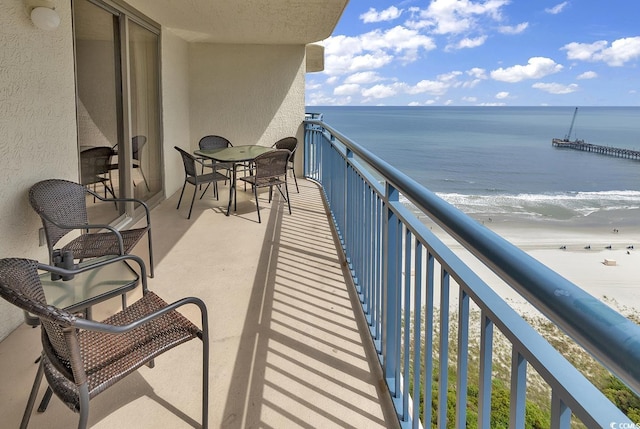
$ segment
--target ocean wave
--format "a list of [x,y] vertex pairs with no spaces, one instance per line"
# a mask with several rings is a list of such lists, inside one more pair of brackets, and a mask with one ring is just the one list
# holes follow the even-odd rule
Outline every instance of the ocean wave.
[[473,216],[490,216],[511,215],[530,218],[548,218],[564,220],[579,217],[584,217],[594,213],[604,211],[635,209],[640,209],[640,191],[625,190],[615,191],[585,192],[547,193],[539,194],[508,194],[502,193],[486,195],[470,195],[458,193],[435,193],[441,198],[466,213]]

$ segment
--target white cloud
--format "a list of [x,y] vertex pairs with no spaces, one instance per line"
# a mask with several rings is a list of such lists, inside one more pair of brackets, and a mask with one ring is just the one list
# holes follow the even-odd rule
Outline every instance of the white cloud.
[[432,38],[420,34],[416,31],[400,26],[396,26],[384,32],[378,30],[364,34],[362,37],[362,45],[365,50],[375,51],[380,50],[389,50],[399,54],[409,52],[417,53],[420,48],[428,51],[437,48]]
[[481,81],[481,79],[474,79],[474,80],[463,82],[462,87],[465,88],[470,89],[476,87]]
[[595,62],[604,62],[610,66],[622,66],[627,62],[640,58],[640,36],[625,38],[616,40],[609,45],[608,41],[599,41],[589,44],[573,42],[566,45],[560,49],[567,50],[567,59]]
[[351,59],[351,63],[350,70],[356,71],[354,70],[372,69],[379,68],[392,62],[394,57],[390,55],[380,55],[368,54],[366,55],[358,56]]
[[394,6],[389,7],[389,8],[382,11],[378,11],[374,8],[370,8],[366,13],[362,14],[359,18],[365,23],[373,23],[385,21],[390,21],[397,18],[401,15],[402,11]]
[[323,42],[325,47],[325,73],[331,75],[340,75],[351,72],[377,69],[397,60],[412,62],[418,59],[419,50],[429,51],[435,49],[436,45],[432,39],[406,27],[397,26],[386,31],[376,30],[355,37],[341,35],[330,37]]
[[506,68],[501,68],[494,70],[490,73],[491,77],[496,80],[513,83],[528,79],[538,79],[560,71],[564,68],[562,65],[556,63],[551,59],[543,57],[531,57],[526,65],[517,65]]
[[345,78],[344,83],[349,84],[355,83],[356,84],[367,84],[375,82],[382,80],[382,78],[377,72],[371,71],[361,72],[355,73]]
[[587,71],[577,76],[577,79],[593,79],[598,77],[598,75],[596,72],[592,71]]
[[506,103],[502,102],[486,102],[478,104],[478,106],[489,107],[497,107],[506,106]]
[[555,6],[550,8],[546,8],[545,11],[546,12],[550,14],[558,14],[562,12],[569,3],[570,2],[566,1]]
[[360,91],[360,85],[356,84],[344,84],[338,86],[334,88],[333,94],[336,95],[342,96],[347,95],[354,95],[359,93]]
[[413,95],[423,93],[427,93],[433,95],[444,95],[450,88],[461,86],[461,83],[456,79],[463,73],[459,71],[453,71],[448,73],[439,75],[437,76],[437,80],[423,80],[412,86],[407,86],[405,90],[408,93]]
[[462,97],[462,101],[466,102],[473,103],[477,102],[477,97]]
[[558,83],[535,83],[531,87],[553,94],[567,94],[572,93],[578,90],[580,87],[576,84],[572,84],[566,85]]
[[395,95],[399,92],[396,87],[392,85],[385,85],[379,84],[367,89],[362,89],[362,95],[366,97],[376,98],[377,99],[390,97]]
[[501,33],[506,34],[519,34],[525,31],[528,27],[529,23],[528,22],[524,22],[514,26],[502,26],[498,27],[498,31]]
[[475,38],[464,38],[454,45],[448,45],[446,50],[455,49],[474,48],[483,45],[487,39],[486,35]]
[[498,92],[495,96],[495,98],[500,99],[505,99],[509,97],[510,95],[510,93],[505,91],[501,91],[503,92]]
[[487,79],[486,70],[482,68],[481,68],[476,67],[471,69],[466,72],[468,75],[473,77],[477,79]]
[[326,96],[325,94],[320,92],[321,93],[311,93],[307,100],[307,104],[311,106],[336,105],[349,105],[352,101],[352,97],[343,97],[339,98]]
[[432,0],[427,9],[421,9],[414,7],[408,10],[414,15],[414,19],[406,24],[412,28],[430,28],[436,34],[458,34],[467,32],[482,27],[483,18],[488,18],[495,21],[500,21],[502,18],[501,8],[510,3],[510,0],[495,0],[481,1],[463,0]]
[[331,77],[327,78],[325,83],[329,85],[334,85],[339,81],[339,77],[337,76],[329,76]]

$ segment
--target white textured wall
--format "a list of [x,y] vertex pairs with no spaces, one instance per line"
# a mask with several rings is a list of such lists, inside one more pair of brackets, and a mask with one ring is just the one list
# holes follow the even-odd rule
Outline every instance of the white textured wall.
[[[305,47],[296,45],[235,45],[194,43],[189,45],[190,63],[190,124],[191,148],[196,150],[199,138],[208,134],[217,134],[227,137],[234,145],[257,144],[269,146],[280,138],[292,135],[302,137],[301,124],[304,118]],[[303,157],[297,156],[298,162]]]
[[161,42],[162,46],[161,66],[162,86],[162,110],[164,146],[164,172],[166,197],[170,196],[182,187],[184,179],[184,168],[180,157],[174,146],[188,148],[190,144],[189,117],[190,112],[189,99],[189,50],[188,43],[176,36],[168,30],[163,29]]
[[[40,221],[28,203],[27,192],[32,184],[46,178],[57,177],[78,180],[78,169],[76,130],[74,74],[70,2],[57,0],[56,9],[61,17],[61,24],[58,29],[48,32],[38,29],[32,25],[21,0],[1,0],[0,5],[0,202],[0,257],[26,257],[47,261],[47,255],[44,247],[37,247]],[[0,299],[0,340],[22,322],[22,312]]]

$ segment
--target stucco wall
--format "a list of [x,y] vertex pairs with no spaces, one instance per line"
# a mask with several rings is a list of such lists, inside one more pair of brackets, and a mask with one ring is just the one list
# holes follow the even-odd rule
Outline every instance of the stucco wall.
[[189,126],[190,107],[189,102],[189,50],[188,43],[176,36],[168,30],[163,29],[161,42],[162,46],[161,67],[163,113],[164,163],[165,190],[166,196],[170,196],[182,187],[184,179],[184,168],[180,157],[173,146],[188,148],[191,140]]
[[305,47],[296,45],[232,45],[195,43],[189,45],[190,69],[190,122],[191,148],[196,149],[200,138],[205,135],[216,134],[227,137],[234,145],[257,144],[270,146],[278,139],[291,135],[298,136],[300,143],[302,138],[301,124],[304,118]]
[[[47,261],[46,247],[38,247],[38,229],[42,226],[39,219],[28,203],[27,192],[32,184],[46,178],[57,177],[78,180],[73,52],[70,2],[57,1],[56,9],[61,18],[61,23],[58,29],[48,32],[35,28],[29,19],[22,0],[1,0],[0,5],[0,202],[0,257],[25,257]],[[0,340],[22,322],[22,312],[0,299]]]

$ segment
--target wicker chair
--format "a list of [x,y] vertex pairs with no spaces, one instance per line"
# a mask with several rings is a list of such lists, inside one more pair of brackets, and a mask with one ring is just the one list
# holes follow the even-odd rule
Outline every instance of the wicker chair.
[[[277,149],[257,156],[254,160],[254,166],[253,175],[240,178],[238,179],[250,184],[253,188],[256,202],[258,217],[258,221],[261,222],[257,190],[263,187],[269,187],[269,202],[271,202],[274,185],[288,204],[289,214],[291,214],[291,208],[287,183],[287,166],[290,155],[289,151],[285,149]],[[284,193],[281,187],[284,186]]]
[[[200,160],[193,155],[176,146],[174,148],[179,152],[182,158],[185,171],[185,179],[176,210],[179,209],[184,192],[187,183],[194,185],[194,193],[192,199],[188,216],[188,219],[190,219],[195,198],[199,185],[204,184],[209,184],[214,183],[214,194],[217,198],[217,181],[226,181],[227,177],[214,169],[213,173],[202,174],[198,175],[196,163],[203,164]],[[200,197],[201,200],[207,190],[206,187]]]
[[[132,165],[134,169],[139,169],[148,192],[150,192],[150,188],[145,175],[144,174],[141,164],[141,154],[143,146],[146,144],[147,140],[146,136],[141,135],[137,135],[132,138]],[[135,187],[135,181],[134,184]]]
[[[229,140],[224,137],[216,135],[208,135],[201,138],[199,142],[199,149],[203,150],[231,147],[233,146]],[[231,180],[231,173],[234,167],[233,163],[225,163],[215,162],[211,160],[201,160],[203,165],[201,173],[204,174],[204,167],[207,167],[226,170],[226,174],[229,180]]]
[[286,137],[279,140],[271,147],[278,149],[286,149],[290,151],[290,156],[288,160],[288,167],[292,172],[294,180],[296,186],[296,190],[299,194],[299,190],[295,170],[295,153],[297,148],[298,142],[297,137]]
[[[88,320],[47,304],[38,273],[39,269],[65,275],[91,269],[87,267],[78,271],[71,271],[38,263],[32,260],[12,258],[0,259],[0,294],[4,299],[39,318],[41,323],[43,352],[20,428],[27,427],[42,378],[43,373],[51,389],[68,407],[80,414],[78,428],[86,428],[88,420],[90,400],[145,364],[152,364],[153,359],[172,348],[197,337],[203,341],[203,377],[202,414],[203,428],[208,426],[208,365],[209,355],[207,311],[204,303],[198,298],[190,297],[168,304],[153,292],[147,290],[145,267],[141,259],[131,254],[102,261],[100,264],[109,264],[125,259],[133,260],[139,264],[143,287],[143,297],[124,310],[100,322]],[[202,330],[175,310],[187,304],[195,304],[200,308]]]
[[110,172],[110,161],[113,154],[113,149],[107,146],[99,146],[84,150],[80,152],[81,168],[81,184],[87,186],[99,184],[103,185],[105,192],[105,199],[108,191],[114,199],[115,197],[109,174]]
[[[49,264],[54,264],[54,253],[72,251],[74,259],[92,258],[109,255],[127,255],[146,233],[148,238],[150,269],[150,276],[154,277],[154,268],[150,219],[150,213],[147,205],[141,200],[130,198],[120,198],[106,199],[80,184],[60,179],[50,179],[39,182],[32,186],[29,192],[29,200],[31,205],[41,218],[45,233],[49,254]],[[87,193],[104,202],[133,202],[142,206],[146,214],[146,226],[119,231],[110,225],[94,224],[89,224],[86,203]],[[81,231],[81,234],[59,249],[55,249],[56,244],[71,231]]]

